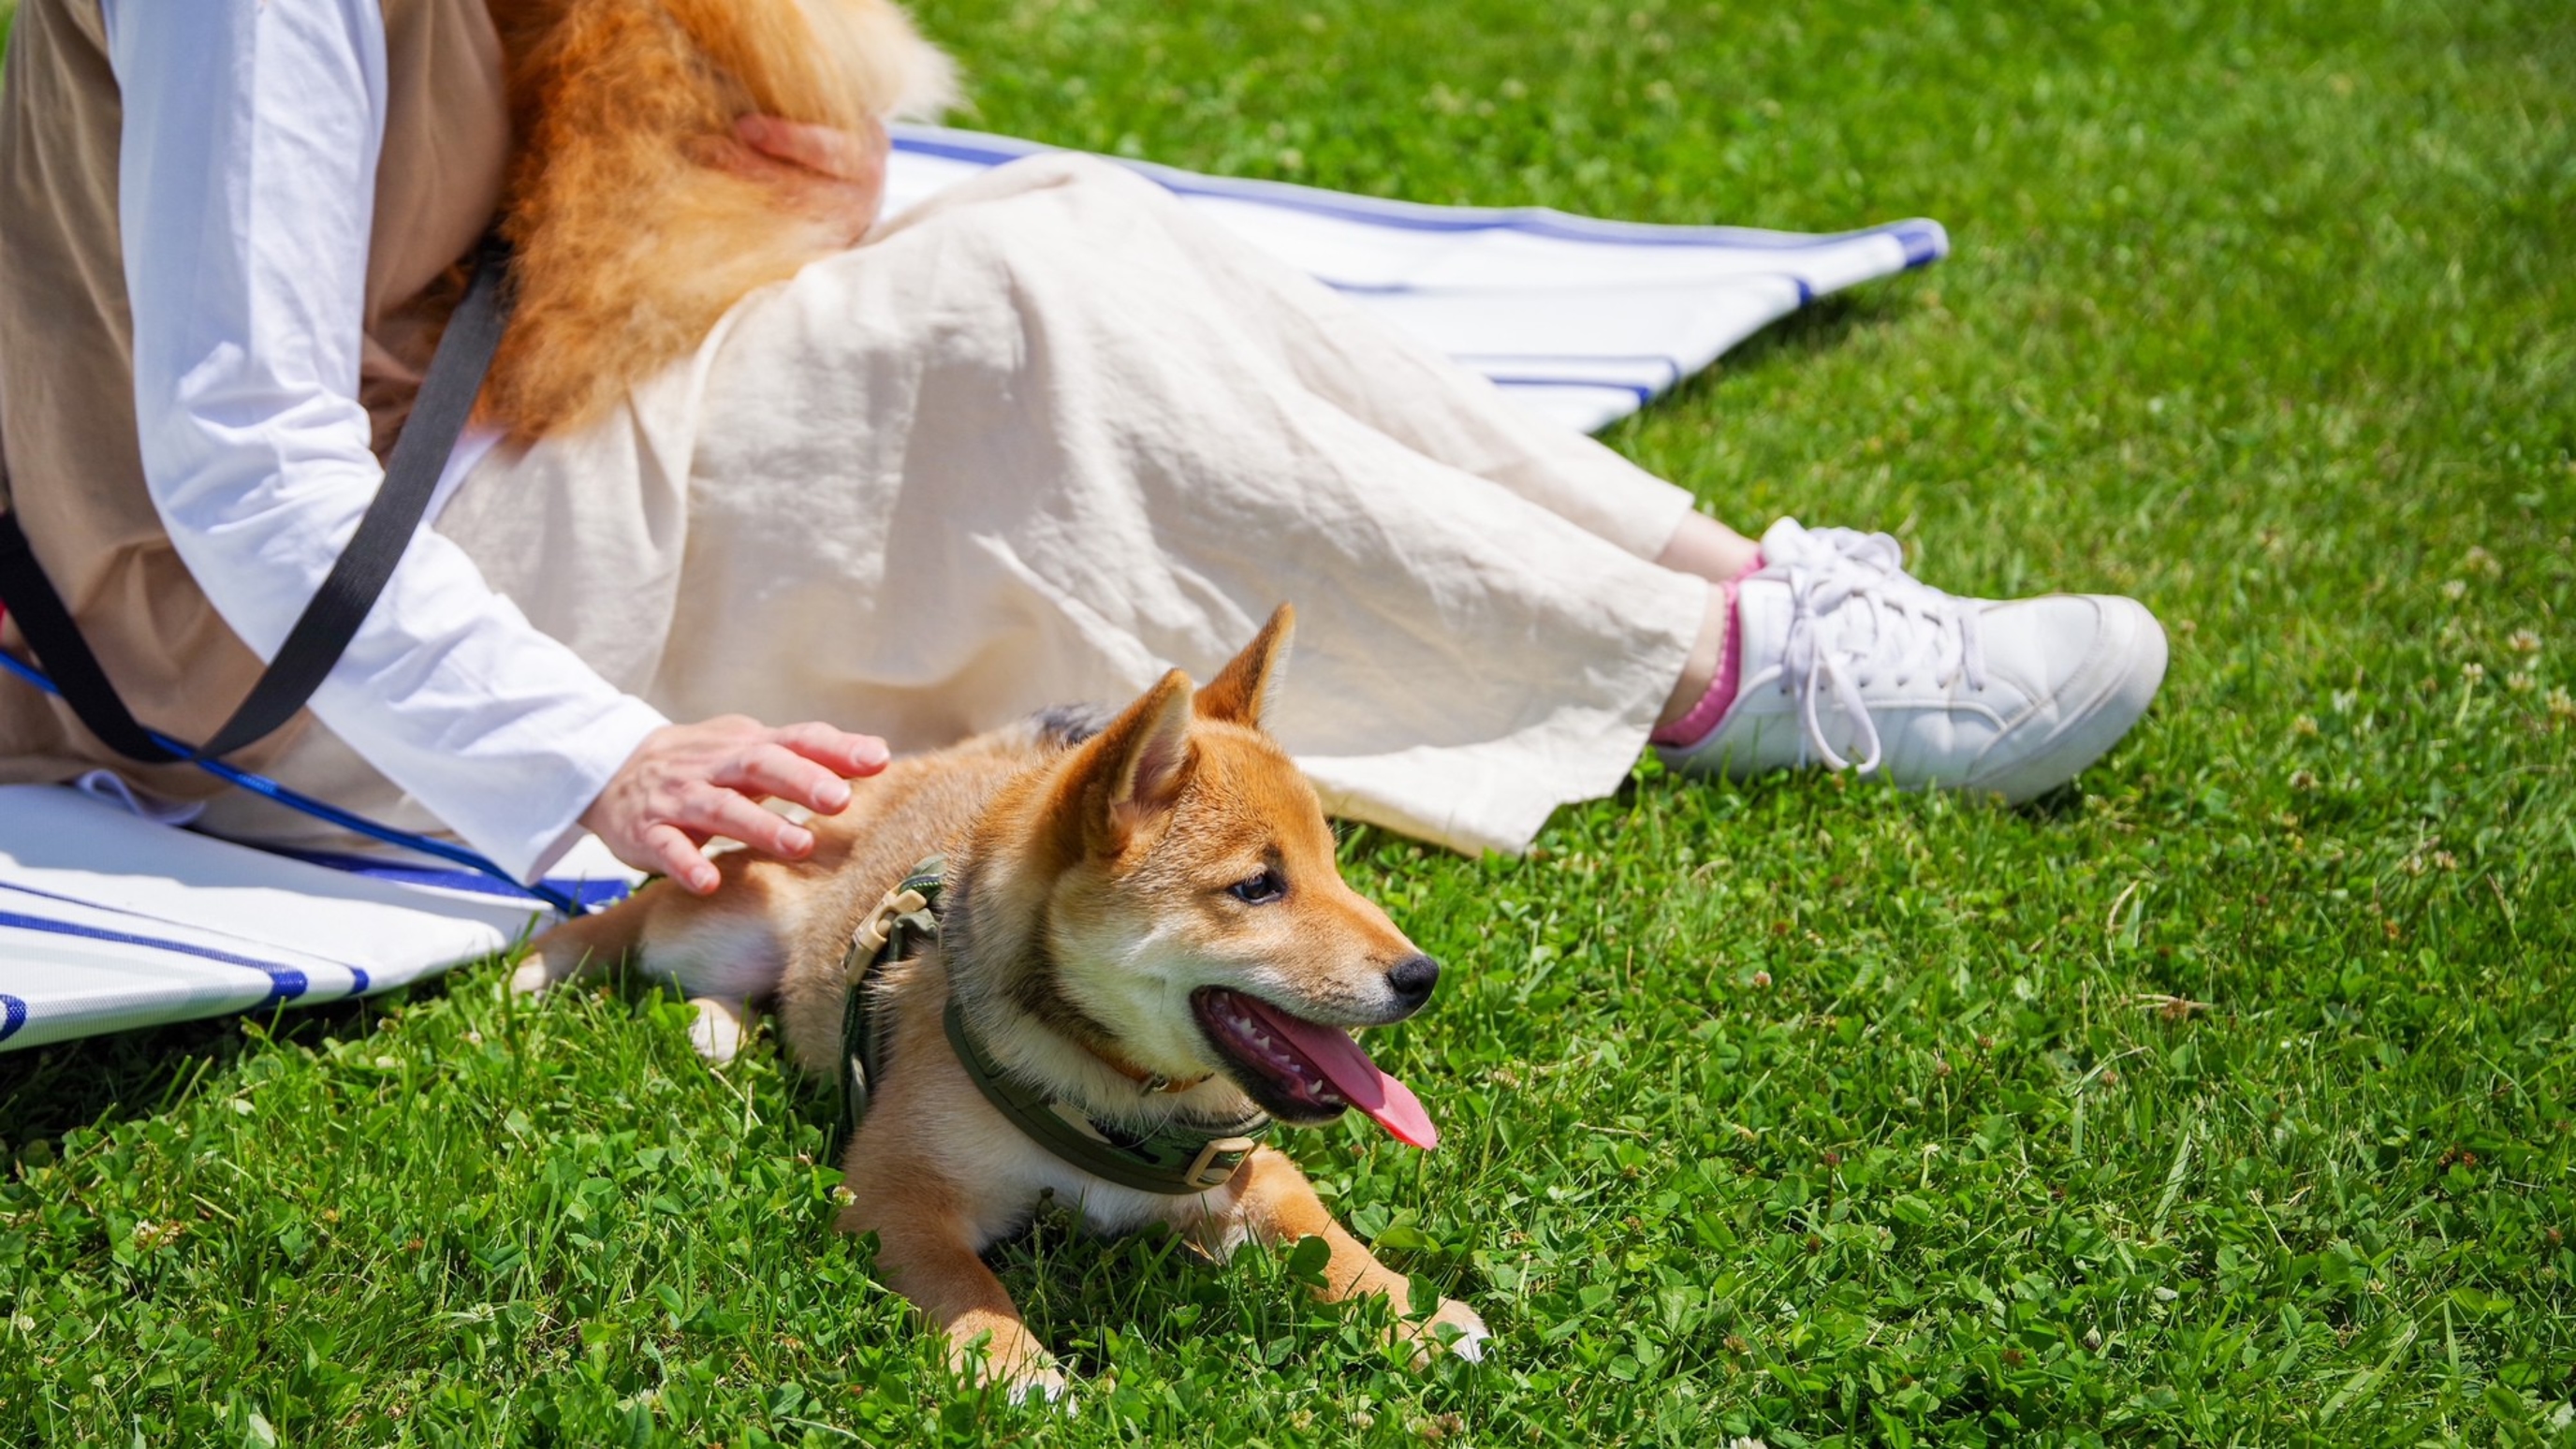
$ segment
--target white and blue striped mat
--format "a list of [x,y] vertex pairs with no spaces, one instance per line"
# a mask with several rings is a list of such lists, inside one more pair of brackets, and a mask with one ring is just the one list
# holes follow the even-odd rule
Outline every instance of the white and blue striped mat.
[[[1591,219],[1542,208],[1489,209],[1420,205],[1286,184],[1213,177],[1145,163],[1130,163],[1257,247],[1343,291],[1393,325],[1491,378],[1537,415],[1590,433],[1607,426],[1703,368],[1754,332],[1820,296],[1939,260],[1949,249],[1939,223],[1918,218],[1830,236],[1725,227],[1660,226]],[[1000,163],[1050,149],[1021,140],[934,127],[898,126],[888,184],[890,213]]]
[[[1704,367],[1758,329],[1817,297],[1942,258],[1948,242],[1938,223],[1916,219],[1836,235],[1604,222],[1537,208],[1491,209],[1424,206],[1275,183],[1218,178],[1138,163],[1138,168],[1249,242],[1343,291],[1379,316],[1492,379],[1536,415],[1587,432],[1607,426]],[[503,949],[542,923],[535,907],[435,861],[345,857],[289,859],[141,819],[110,801],[56,786],[0,787],[0,1051],[197,1017],[338,1000],[393,988]],[[944,128],[899,127],[895,135],[887,207],[895,211],[999,163],[1046,149],[1029,142]],[[556,882],[594,895],[623,892],[628,875],[593,848],[583,878]],[[0,689],[29,687],[0,674]]]
[[[455,965],[504,950],[543,922],[538,905],[445,864],[340,858],[324,862],[287,858],[141,818],[118,804],[65,786],[0,786],[0,1051],[128,1028],[274,1006],[324,1003],[399,987]],[[586,841],[590,879],[552,882],[590,901],[622,895],[633,875]]]

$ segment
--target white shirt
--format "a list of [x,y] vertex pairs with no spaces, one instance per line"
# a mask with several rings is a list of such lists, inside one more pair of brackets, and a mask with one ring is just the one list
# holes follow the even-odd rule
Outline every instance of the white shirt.
[[[337,558],[383,480],[358,392],[366,266],[387,93],[385,35],[377,0],[105,0],[110,55],[123,97],[120,205],[142,459],[150,492],[179,555],[224,620],[262,658],[271,657]],[[463,550],[424,524],[364,625],[311,702],[321,722],[472,844],[521,879],[532,879],[578,837],[577,819],[662,715],[607,682],[490,588]]]

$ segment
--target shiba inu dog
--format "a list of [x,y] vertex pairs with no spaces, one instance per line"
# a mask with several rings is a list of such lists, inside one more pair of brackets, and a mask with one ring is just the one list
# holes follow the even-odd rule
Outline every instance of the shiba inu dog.
[[[1024,1224],[1048,1191],[1102,1232],[1169,1223],[1211,1253],[1320,1235],[1330,1247],[1326,1297],[1384,1293],[1404,1313],[1409,1287],[1336,1222],[1287,1155],[1248,1140],[1268,1123],[1320,1124],[1357,1105],[1402,1141],[1430,1148],[1437,1133],[1414,1094],[1374,1065],[1346,1032],[1406,1019],[1427,1002],[1439,970],[1378,907],[1343,882],[1318,797],[1259,722],[1288,648],[1294,616],[1286,607],[1203,689],[1176,669],[1107,723],[1064,711],[904,762],[854,786],[854,804],[816,826],[817,850],[800,864],[727,855],[724,887],[704,899],[661,886],[544,937],[517,984],[535,990],[627,953],[698,1001],[700,1049],[722,1058],[739,1042],[744,999],[774,998],[790,1055],[809,1070],[835,1076],[866,1055],[866,1111],[846,1150],[844,1230],[879,1235],[879,1274],[946,1332],[953,1360],[1026,1391],[1062,1392],[1062,1378],[979,1253]],[[941,892],[936,946],[910,960],[866,966],[892,921],[921,919],[926,891]],[[1479,1357],[1485,1325],[1452,1299],[1407,1332]],[[945,868],[906,877],[934,851]]]
[[954,69],[891,0],[498,0],[489,7],[502,41],[516,150],[503,202],[504,234],[515,248],[516,311],[483,393],[481,417],[527,440],[594,421],[626,387],[691,352],[743,296],[857,240],[819,188],[802,195],[787,168],[742,166],[749,155],[735,124],[758,115],[852,132],[895,115],[930,117],[954,102]]

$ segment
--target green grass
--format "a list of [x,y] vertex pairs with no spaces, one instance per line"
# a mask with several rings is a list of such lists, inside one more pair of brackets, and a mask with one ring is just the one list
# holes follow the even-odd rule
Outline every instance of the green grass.
[[1345,1125],[1293,1143],[1347,1219],[1405,1268],[1480,1305],[1501,1336],[1493,1362],[1414,1374],[1375,1347],[1367,1320],[1305,1303],[1284,1254],[1207,1269],[1152,1241],[1099,1244],[1051,1223],[998,1254],[1006,1281],[1079,1373],[1078,1410],[1060,1418],[956,1392],[856,1246],[828,1233],[827,1103],[798,1089],[765,1043],[722,1077],[689,1056],[676,1005],[630,990],[513,1008],[488,965],[394,1001],[36,1051],[0,1065],[0,1437],[26,1441],[1041,1442],[1187,1444],[2042,1442],[2563,1442],[2576,1373],[2576,931],[2576,706],[2576,265],[2576,14],[2553,0],[2229,5],[1541,5],[922,1],[928,26],[967,60],[986,127],[1195,166],[1414,197],[1820,229],[1923,213],[1950,225],[1956,257],[1782,326],[1610,439],[1749,527],[1780,513],[1897,528],[1934,581],[1972,592],[2111,587],[2151,601],[2177,646],[2157,713],[2075,793],[2019,813],[1806,777],[1729,790],[1642,775],[1614,800],[1563,811],[1532,860],[1467,862],[1359,832],[1352,874],[1452,968],[1435,1009],[1383,1047],[1449,1133],[1427,1159]]

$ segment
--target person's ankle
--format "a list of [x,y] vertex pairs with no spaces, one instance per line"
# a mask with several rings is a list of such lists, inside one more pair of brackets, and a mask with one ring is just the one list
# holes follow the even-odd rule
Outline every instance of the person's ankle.
[[1661,567],[1698,577],[1713,584],[1722,584],[1748,576],[1762,566],[1759,544],[1696,511],[1686,514],[1655,561]]
[[[1707,737],[1721,722],[1739,690],[1741,667],[1741,627],[1737,609],[1738,584],[1731,581],[1711,584],[1714,606],[1711,632],[1716,643],[1717,655],[1708,686],[1694,702],[1679,715],[1659,724],[1649,737],[1649,744],[1670,748],[1685,748]],[[1747,574],[1758,571],[1761,563],[1757,554]]]

